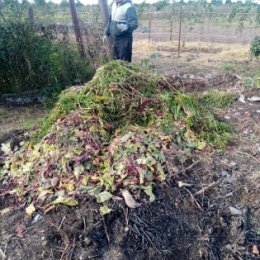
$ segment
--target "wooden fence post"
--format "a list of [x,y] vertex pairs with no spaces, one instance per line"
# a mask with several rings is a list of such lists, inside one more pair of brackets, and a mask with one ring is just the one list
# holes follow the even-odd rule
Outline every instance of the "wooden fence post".
[[[103,24],[104,30],[108,24],[110,16],[108,7],[107,0],[98,0],[100,11],[102,16]],[[109,37],[108,41],[108,45],[110,53],[111,55],[112,53],[112,44],[111,37]]]
[[34,22],[34,19],[33,8],[30,6],[28,10],[28,15],[30,26],[33,26]]
[[149,22],[149,29],[148,40],[150,43],[151,37],[151,28],[152,22],[151,17],[150,15]]
[[180,7],[179,22],[179,30],[178,45],[178,57],[180,57],[180,45],[181,37],[182,21],[182,14],[183,14],[182,10],[183,0],[181,0],[180,3]]
[[104,26],[104,28],[107,24],[109,20],[109,12],[107,2],[107,0],[98,0],[100,11],[101,13]]
[[79,21],[76,9],[75,2],[74,0],[69,0],[70,5],[70,9],[72,17],[73,24],[74,30],[75,35],[79,50],[80,54],[84,59],[85,56],[85,52],[82,37],[80,29]]
[[174,14],[173,12],[170,22],[170,27],[171,25],[170,32],[170,43],[173,39],[172,40],[173,37],[173,32],[174,18]]

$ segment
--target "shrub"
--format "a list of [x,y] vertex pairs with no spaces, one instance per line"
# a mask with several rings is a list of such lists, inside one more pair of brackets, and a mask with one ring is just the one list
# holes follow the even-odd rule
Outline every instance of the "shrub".
[[251,55],[257,58],[260,56],[260,36],[259,36],[255,37],[255,38],[251,44],[251,48],[250,49]]
[[73,83],[77,80],[84,81],[90,76],[92,70],[89,64],[79,55],[76,44],[65,41],[53,36],[50,32],[46,33],[43,27],[32,27],[27,21],[17,21],[11,22],[0,25],[0,86],[1,84],[0,94],[13,92],[18,93],[22,91],[43,88],[50,86],[65,86]]

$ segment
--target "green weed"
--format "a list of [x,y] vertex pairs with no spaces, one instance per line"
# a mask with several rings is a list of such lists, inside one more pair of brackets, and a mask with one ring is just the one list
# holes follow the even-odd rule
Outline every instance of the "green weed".
[[260,88],[260,73],[258,73],[255,77],[255,84],[257,88]]
[[232,127],[224,122],[219,121],[215,119],[213,115],[205,115],[207,116],[197,118],[193,117],[191,117],[187,118],[187,123],[190,129],[191,129],[197,133],[199,138],[201,138],[214,147],[221,149],[224,149],[226,146],[230,141],[232,136],[231,135],[233,131]]
[[258,36],[256,36],[254,40],[251,43],[250,52],[253,57],[258,58],[260,55],[260,37]]
[[0,119],[4,119],[8,117],[8,112],[4,111],[0,111]]
[[36,126],[42,122],[42,120],[40,119],[23,119],[20,123],[20,127],[23,129],[28,129],[33,127]]
[[244,79],[244,86],[247,88],[251,88],[255,86],[255,84],[254,79],[249,78],[245,78],[247,79]]
[[197,117],[199,114],[199,106],[196,97],[193,95],[188,95],[181,92],[168,92],[161,94],[161,98],[163,102],[165,111],[169,112],[173,117],[176,121],[188,115],[194,115]]
[[225,71],[232,71],[234,68],[234,64],[227,62],[225,63],[223,63],[222,66]]
[[235,100],[235,96],[234,94],[222,91],[209,91],[198,96],[199,103],[203,106],[207,107],[208,108],[222,108],[230,106],[234,101]]

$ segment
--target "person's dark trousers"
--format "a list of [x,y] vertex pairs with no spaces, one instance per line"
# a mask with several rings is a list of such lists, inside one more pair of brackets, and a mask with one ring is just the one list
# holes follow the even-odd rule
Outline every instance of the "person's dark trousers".
[[127,34],[119,37],[115,37],[113,40],[113,59],[117,60],[121,60],[131,62],[132,58],[132,45],[133,39],[132,34]]

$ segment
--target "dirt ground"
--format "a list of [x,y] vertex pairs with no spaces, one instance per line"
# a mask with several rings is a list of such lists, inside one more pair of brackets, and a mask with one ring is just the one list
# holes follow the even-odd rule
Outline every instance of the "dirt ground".
[[252,60],[249,51],[250,45],[231,44],[198,42],[191,42],[181,43],[180,50],[180,57],[178,57],[178,42],[150,42],[146,40],[134,42],[134,46],[133,59],[135,63],[140,63],[149,68],[154,66],[160,71],[168,75],[199,74],[205,74],[209,73],[209,75],[216,72],[228,72],[242,77],[246,87],[260,86],[260,78],[259,61]]
[[[216,116],[232,125],[235,131],[232,142],[225,151],[217,151],[212,149],[186,154],[186,162],[182,164],[180,158],[184,155],[174,151],[169,157],[175,165],[174,170],[170,172],[166,183],[157,185],[155,189],[156,201],[151,204],[141,198],[142,206],[136,209],[129,209],[122,200],[113,199],[110,206],[113,210],[111,214],[101,218],[98,210],[99,206],[92,197],[81,198],[80,206],[72,207],[59,206],[44,214],[44,208],[38,208],[32,218],[24,214],[24,205],[17,205],[16,201],[4,194],[0,188],[0,259],[19,260],[27,259],[32,260],[46,259],[83,260],[91,259],[108,260],[144,260],[148,259],[195,260],[201,259],[210,260],[260,260],[260,254],[260,102],[247,100],[255,96],[260,97],[260,89],[255,87],[247,87],[243,79],[248,76],[257,77],[256,63],[247,60],[250,71],[241,68],[242,73],[236,73],[219,69],[222,63],[211,62],[212,66],[202,63],[205,52],[198,53],[197,64],[193,59],[189,62],[185,61],[191,53],[176,61],[176,50],[158,50],[158,46],[151,47],[140,45],[139,52],[135,52],[134,61],[139,63],[153,53],[156,47],[158,59],[152,60],[154,66],[177,81],[182,81],[185,91],[196,92],[215,89],[229,91],[236,94],[237,99],[231,107],[215,110]],[[22,133],[12,131],[19,128],[14,124],[5,132],[1,126],[7,124],[0,116],[1,122],[0,142],[5,142]],[[35,114],[28,113],[27,120],[35,118]],[[18,115],[25,108],[18,108]],[[43,114],[39,113],[36,118],[42,118]],[[208,58],[216,57],[211,53]]]

